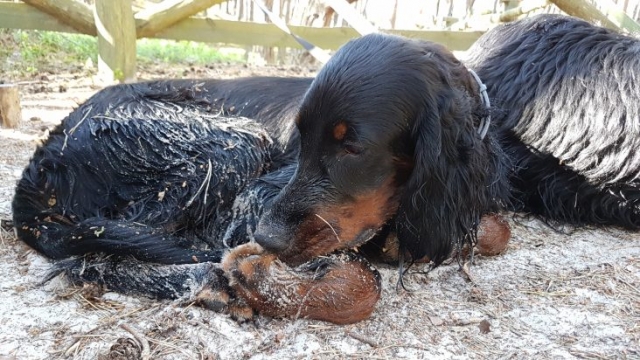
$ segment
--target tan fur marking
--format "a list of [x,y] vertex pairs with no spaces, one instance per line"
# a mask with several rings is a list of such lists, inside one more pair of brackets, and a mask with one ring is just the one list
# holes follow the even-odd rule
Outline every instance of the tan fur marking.
[[304,221],[298,229],[295,244],[277,257],[289,265],[298,265],[318,256],[326,255],[338,249],[346,249],[361,245],[362,240],[358,237],[366,231],[376,231],[397,211],[398,203],[395,184],[393,178],[389,178],[382,186],[368,193],[358,195],[352,202],[337,205],[333,207],[320,209]]
[[368,193],[357,196],[353,202],[346,204],[342,204],[333,208],[323,209],[317,213],[334,227],[342,244],[341,248],[359,245],[354,243],[357,237],[365,230],[371,228],[377,229],[383,225],[392,215],[396,210],[398,206],[398,202],[394,199],[395,187],[390,179],[380,187]]
[[344,122],[339,122],[333,129],[333,135],[335,139],[340,141],[343,140],[346,135],[348,127],[347,126]]

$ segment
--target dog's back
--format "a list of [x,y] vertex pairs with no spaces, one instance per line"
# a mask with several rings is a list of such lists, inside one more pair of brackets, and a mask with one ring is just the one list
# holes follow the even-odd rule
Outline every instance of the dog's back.
[[558,15],[540,15],[497,27],[480,38],[470,51],[468,64],[475,69],[486,85],[496,110],[493,117],[494,126],[502,130],[505,149],[515,160],[516,170],[512,179],[518,204],[524,210],[539,214],[549,219],[578,224],[618,225],[636,230],[640,227],[640,140],[640,40],[592,25],[582,20]]

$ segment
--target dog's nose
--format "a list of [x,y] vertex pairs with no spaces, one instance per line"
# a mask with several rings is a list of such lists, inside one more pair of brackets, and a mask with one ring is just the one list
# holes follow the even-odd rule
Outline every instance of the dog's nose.
[[254,232],[254,237],[257,243],[268,251],[276,254],[286,250],[289,244],[286,237],[283,232],[277,230],[273,228],[268,228],[264,226],[259,226],[255,234]]

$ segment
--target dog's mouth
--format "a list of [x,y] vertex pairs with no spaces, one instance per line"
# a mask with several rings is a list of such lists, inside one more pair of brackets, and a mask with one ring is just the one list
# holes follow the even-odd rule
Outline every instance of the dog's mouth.
[[297,266],[318,257],[327,255],[339,250],[356,248],[370,240],[377,234],[380,228],[366,228],[359,232],[355,238],[346,240],[340,238],[340,234],[333,228],[326,226],[318,230],[315,234],[302,237],[295,241],[286,249],[276,254],[280,260],[290,266]]
[[366,229],[364,230],[359,234],[357,236],[351,243],[348,247],[351,248],[360,246],[364,244],[370,240],[379,232],[380,228],[372,229],[371,227],[370,229]]

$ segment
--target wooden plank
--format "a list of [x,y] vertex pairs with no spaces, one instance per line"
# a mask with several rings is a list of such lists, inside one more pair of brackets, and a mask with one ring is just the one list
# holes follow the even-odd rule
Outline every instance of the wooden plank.
[[23,2],[41,11],[53,16],[63,23],[82,33],[95,36],[97,34],[91,7],[88,5],[75,0],[23,0]]
[[96,0],[94,16],[98,34],[98,78],[106,83],[110,83],[116,80],[123,82],[135,81],[136,59],[136,31],[132,8],[132,4],[131,0]]
[[504,8],[503,10],[507,11],[512,9],[518,6],[519,0],[501,0],[501,1],[503,4]]
[[[213,43],[223,43],[241,45],[257,45],[261,46],[299,48],[301,47],[291,36],[283,32],[273,24],[265,24],[246,22],[190,18],[184,20],[177,24],[158,33],[152,37],[167,39],[195,41]],[[319,28],[298,26],[288,26],[293,33],[321,48],[335,50],[350,40],[360,37],[359,33],[351,27]],[[484,33],[478,31],[468,32],[433,31],[412,30],[384,30],[383,32],[412,38],[432,41],[440,43],[446,46],[451,50],[466,50]]]
[[196,14],[207,9],[212,6],[222,3],[227,0],[164,0],[163,2],[153,5],[148,5],[148,7],[138,12],[134,15],[137,27],[137,38],[149,37],[166,28],[188,17]]
[[271,22],[283,32],[289,35],[296,40],[296,42],[308,52],[312,56],[321,63],[323,64],[327,63],[330,58],[328,52],[321,48],[316,45],[310,43],[304,39],[293,33],[284,20],[279,17],[272,12],[259,0],[254,0],[253,3],[255,5],[266,15]]
[[345,0],[323,0],[323,3],[328,7],[332,9],[344,18],[359,34],[364,35],[372,33],[377,33],[378,31],[377,27],[375,26],[360,14]]
[[455,32],[451,31],[430,31],[408,30],[386,30],[385,33],[388,33],[415,39],[426,40],[442,44],[452,51],[464,51],[469,49],[477,39],[484,34],[484,31],[459,31]]
[[617,30],[624,30],[633,34],[640,34],[640,25],[636,22],[623,11],[618,8],[616,4],[609,0],[599,0],[595,1],[585,0],[549,0],[564,12],[570,15],[582,18],[590,22],[599,24],[605,27]]
[[36,30],[53,31],[75,33],[78,31],[73,28],[63,23],[59,20],[52,16],[24,3],[18,3],[0,2],[0,28],[7,28],[29,30]]
[[490,15],[490,21],[494,23],[514,21],[520,16],[545,7],[551,4],[550,3],[549,0],[524,0],[520,2],[519,6],[508,9],[503,12],[499,14]]
[[548,0],[524,0],[519,3],[519,6],[511,8],[500,13],[477,15],[473,15],[464,19],[452,27],[452,30],[460,29],[460,26],[465,27],[469,27],[478,29],[489,28],[493,27],[496,24],[517,20],[521,16],[540,9],[550,5],[552,3]]
[[[225,20],[200,19],[188,18],[156,34],[154,38],[197,41],[209,43],[223,43],[241,45],[254,45],[297,48],[301,47],[291,36],[284,33],[272,24],[263,24]],[[22,3],[0,2],[0,27],[5,28],[28,29],[68,32],[78,32],[72,28],[61,23],[51,16]],[[383,32],[413,38],[438,42],[446,46],[450,49],[462,51],[467,50],[484,32],[455,31],[391,30],[383,30]],[[342,27],[330,28],[317,28],[298,26],[289,26],[293,32],[317,46],[326,49],[335,50],[351,39],[360,37],[355,29]]]
[[12,84],[0,84],[0,125],[5,128],[17,128],[22,120],[19,91],[18,85]]

